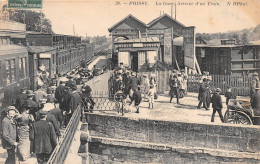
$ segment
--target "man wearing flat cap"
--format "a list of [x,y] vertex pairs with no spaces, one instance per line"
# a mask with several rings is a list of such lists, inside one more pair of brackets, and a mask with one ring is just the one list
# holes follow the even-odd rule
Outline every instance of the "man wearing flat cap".
[[46,121],[48,111],[40,110],[39,112],[40,120],[34,123],[32,127],[32,129],[29,136],[30,140],[34,142],[34,144],[33,148],[35,153],[36,153],[37,161],[39,164],[46,163],[55,147],[56,147],[57,143],[55,131],[52,123]]
[[17,110],[21,113],[23,112],[23,108],[26,100],[27,99],[27,95],[26,92],[27,88],[26,87],[22,87],[24,88],[21,88],[21,94],[17,96],[15,106]]
[[19,113],[17,109],[13,106],[9,106],[5,111],[7,115],[6,116],[3,120],[2,123],[2,144],[3,148],[7,150],[8,156],[5,163],[10,164],[15,164],[15,149],[18,144],[17,131],[17,125],[15,120],[14,119],[15,116]]

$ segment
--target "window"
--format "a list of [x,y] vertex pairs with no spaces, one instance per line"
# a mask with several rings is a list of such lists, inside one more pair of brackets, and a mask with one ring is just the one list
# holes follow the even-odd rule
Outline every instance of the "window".
[[7,76],[6,77],[6,81],[7,85],[15,82],[15,59],[9,59],[11,60],[6,60],[6,72]]
[[26,57],[22,57],[24,58],[19,58],[19,71],[20,77],[21,79],[26,77],[27,76],[26,65],[27,64],[26,61]]

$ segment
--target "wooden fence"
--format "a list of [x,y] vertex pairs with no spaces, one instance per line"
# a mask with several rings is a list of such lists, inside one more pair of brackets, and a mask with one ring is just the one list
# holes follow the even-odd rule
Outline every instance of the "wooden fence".
[[[221,75],[210,75],[212,76],[212,80],[210,84],[212,88],[213,89],[217,88],[221,88],[223,95],[227,90],[228,86],[232,87],[232,91],[233,91],[239,96],[249,96],[250,92],[250,84],[252,77],[245,76],[241,76]],[[169,91],[170,89],[168,82],[169,82],[170,72],[168,71],[158,71],[154,72],[143,72],[139,74],[141,75],[145,73],[150,77],[151,73],[156,75],[157,85],[157,89],[158,93],[164,93],[165,91]],[[199,84],[202,77],[202,75],[193,74],[189,74],[191,75],[188,75],[188,92],[198,92],[199,88]]]

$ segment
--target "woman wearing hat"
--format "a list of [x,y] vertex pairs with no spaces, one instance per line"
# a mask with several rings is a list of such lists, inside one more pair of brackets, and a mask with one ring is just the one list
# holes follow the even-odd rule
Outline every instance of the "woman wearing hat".
[[25,107],[25,111],[24,109],[17,121],[18,125],[18,130],[17,130],[19,141],[19,143],[17,147],[18,153],[21,161],[24,161],[30,157],[30,143],[29,136],[30,126],[34,121],[33,115],[29,114],[29,108]]
[[222,100],[220,95],[221,89],[219,88],[217,88],[215,93],[213,95],[211,99],[212,107],[213,107],[213,111],[212,115],[211,122],[214,122],[215,114],[217,111],[222,122],[224,122],[224,119],[222,113],[222,108],[223,108],[222,104]]

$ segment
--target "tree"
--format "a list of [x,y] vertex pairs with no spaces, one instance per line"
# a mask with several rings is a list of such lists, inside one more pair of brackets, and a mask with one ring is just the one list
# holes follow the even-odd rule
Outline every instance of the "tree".
[[[9,19],[14,21],[26,24],[26,31],[32,31],[49,33],[53,33],[52,28],[51,21],[45,17],[45,14],[43,13],[38,12],[30,10],[29,10],[10,9],[9,10]],[[6,6],[3,6],[3,11],[5,7]]]
[[238,35],[239,34],[232,34],[231,37],[231,39],[235,39],[237,44],[241,43],[240,39]]
[[242,35],[241,42],[242,40],[242,44],[247,44],[248,42],[248,34],[247,33],[243,33]]

